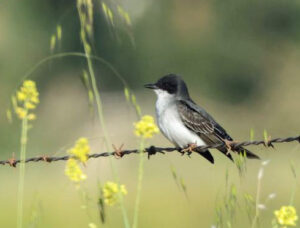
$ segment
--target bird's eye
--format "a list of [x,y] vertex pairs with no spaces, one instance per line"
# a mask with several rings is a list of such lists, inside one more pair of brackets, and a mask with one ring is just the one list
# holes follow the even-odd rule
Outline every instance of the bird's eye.
[[168,83],[163,83],[162,87],[166,89],[169,87]]
[[162,85],[164,89],[165,90],[169,92],[171,94],[175,93],[176,91],[176,84],[172,83],[163,83],[163,85]]

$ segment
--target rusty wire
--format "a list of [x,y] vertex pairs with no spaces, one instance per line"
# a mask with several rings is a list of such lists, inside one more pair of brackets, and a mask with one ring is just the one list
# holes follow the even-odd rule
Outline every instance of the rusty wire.
[[[277,138],[272,139],[255,141],[233,142],[230,143],[231,150],[234,151],[236,147],[244,146],[242,147],[253,145],[262,145],[266,147],[274,147],[273,144],[276,143],[286,143],[296,141],[300,142],[300,136],[295,136],[297,137]],[[88,155],[88,159],[93,158],[106,157],[110,156],[114,156],[119,158],[125,155],[134,154],[139,154],[139,149],[125,150],[117,149],[112,152],[108,152],[96,153]],[[42,161],[50,163],[51,162],[61,161],[65,161],[72,157],[71,155],[67,155],[58,157],[54,156],[42,156],[29,158],[25,160],[25,163],[34,162],[40,162]],[[165,154],[167,152],[176,152],[183,153],[176,148],[172,147],[161,147],[151,146],[144,149],[143,153],[148,153],[148,159],[152,155],[159,153]],[[17,160],[13,158],[9,159],[0,161],[0,165],[5,165],[7,164],[15,168],[18,163],[21,163],[21,160]],[[205,146],[201,146],[196,148],[198,152],[204,151],[208,149],[214,149],[224,144],[217,144],[215,145]]]

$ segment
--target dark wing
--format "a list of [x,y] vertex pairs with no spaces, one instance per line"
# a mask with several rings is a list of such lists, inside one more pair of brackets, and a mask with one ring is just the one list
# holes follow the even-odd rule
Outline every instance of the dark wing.
[[220,125],[216,123],[212,117],[204,110],[191,101],[187,101],[179,100],[177,102],[177,106],[181,119],[186,127],[200,136],[203,141],[208,145],[223,144],[221,145],[225,146],[224,140],[226,139],[231,141],[232,139]]
[[[198,106],[191,100],[186,101],[178,100],[177,102],[177,106],[181,119],[186,127],[197,134],[207,145],[212,145],[221,144],[221,146],[217,148],[219,150],[229,158],[232,160],[232,158],[228,152],[227,154],[227,149],[224,140],[233,141],[233,140],[224,129],[202,108]],[[253,154],[249,151],[241,147],[236,151],[239,153],[246,152],[247,156],[252,158],[257,158],[257,156]]]

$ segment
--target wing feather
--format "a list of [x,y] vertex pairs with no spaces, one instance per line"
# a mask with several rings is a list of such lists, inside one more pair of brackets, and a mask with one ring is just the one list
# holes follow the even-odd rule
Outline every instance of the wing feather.
[[199,110],[195,110],[196,107],[194,107],[189,103],[185,101],[179,100],[177,102],[177,106],[181,119],[186,127],[193,131],[203,139],[207,145],[222,144],[225,146],[224,139],[232,140],[230,136],[226,132],[219,124],[214,121],[204,109]]
[[[179,99],[177,102],[177,106],[180,117],[184,125],[192,131],[196,133],[207,145],[211,145],[222,144],[218,149],[230,159],[233,160],[231,156],[228,152],[224,140],[233,141],[233,140],[228,134],[223,127],[222,127],[202,108],[198,106],[191,100],[184,101]],[[252,158],[259,159],[259,157],[243,147],[240,147],[235,149],[236,152],[241,153],[246,153],[248,158]]]

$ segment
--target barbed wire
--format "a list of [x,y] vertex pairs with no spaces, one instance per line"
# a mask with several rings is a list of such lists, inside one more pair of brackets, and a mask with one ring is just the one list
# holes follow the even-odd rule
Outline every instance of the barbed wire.
[[[262,145],[266,147],[274,147],[273,143],[286,143],[296,141],[300,142],[300,136],[295,136],[297,137],[277,138],[265,140],[252,141],[234,142],[230,142],[230,148],[233,152],[237,148],[242,146],[244,147],[252,145],[259,146],[257,145]],[[124,155],[135,154],[139,154],[139,149],[126,150],[118,149],[114,147],[115,151],[111,152],[96,153],[88,155],[88,159],[94,158],[114,156],[121,159]],[[74,156],[71,155],[67,155],[63,156],[42,156],[29,158],[25,160],[25,163],[34,162],[42,162],[42,161],[50,163],[51,162],[61,161],[65,161]],[[157,153],[161,153],[164,154],[170,152],[177,152],[182,153],[178,148],[170,147],[161,147],[151,146],[144,149],[143,153],[147,153],[149,158]],[[15,168],[18,163],[22,163],[20,159],[17,160],[13,158],[9,159],[0,161],[0,165],[9,165]],[[216,145],[205,146],[201,146],[194,148],[198,152],[203,152],[209,149],[214,149],[225,145],[223,144],[214,144]]]

